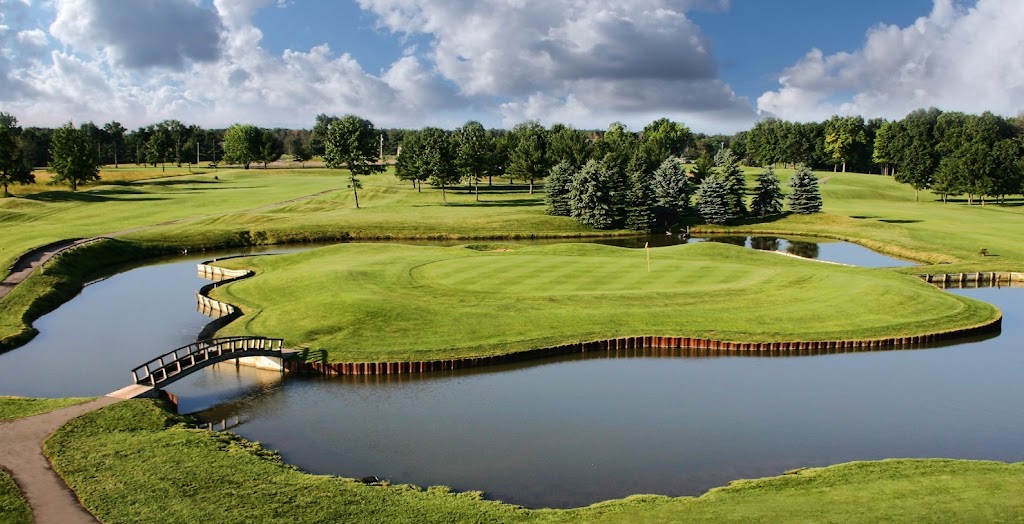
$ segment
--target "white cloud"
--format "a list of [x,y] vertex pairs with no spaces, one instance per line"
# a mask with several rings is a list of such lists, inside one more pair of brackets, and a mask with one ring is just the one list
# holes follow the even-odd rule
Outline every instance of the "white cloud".
[[656,113],[688,120],[713,112],[730,115],[730,121],[719,123],[732,129],[751,123],[753,108],[718,79],[710,43],[685,13],[690,7],[727,8],[728,2],[641,0],[625,3],[612,0],[554,0],[530,3],[520,0],[358,0],[361,7],[377,15],[382,28],[404,35],[427,35],[432,47],[424,55],[435,64],[438,73],[456,85],[462,94],[479,99],[497,99],[506,125],[527,117],[545,121],[593,122],[593,115],[615,115],[598,125],[603,127],[613,120],[637,120]]
[[[636,128],[665,115],[701,130],[736,130],[749,125],[755,115],[750,105],[718,78],[710,44],[685,12],[692,7],[726,9],[728,0],[638,0],[627,5],[609,0],[551,0],[543,3],[520,0],[360,0],[360,6],[377,16],[381,26],[405,38],[405,52],[379,74],[368,73],[353,55],[325,44],[273,54],[262,46],[263,33],[252,21],[258,11],[286,6],[279,0],[213,0],[211,10],[198,0],[53,0],[49,45],[59,44],[51,53],[44,48],[29,57],[29,43],[17,43],[19,56],[0,60],[10,73],[0,77],[0,103],[32,125],[58,125],[66,120],[106,122],[115,118],[131,128],[171,118],[208,127],[224,127],[235,122],[250,122],[261,126],[309,127],[318,113],[363,115],[381,126],[457,125],[472,117],[491,125],[512,125],[528,118],[601,128],[618,119]],[[0,12],[0,22],[12,28],[0,33],[0,42],[14,42],[20,30],[26,39],[38,38],[31,28],[7,23]],[[22,0],[0,0],[5,9]]]
[[18,32],[16,38],[19,44],[24,45],[39,47],[45,46],[47,43],[47,37],[45,32],[40,29],[35,29],[31,30],[26,30]]
[[837,113],[898,118],[917,108],[935,106],[944,109],[979,113],[987,110],[1004,114],[1015,114],[1024,108],[1024,37],[1019,25],[1024,19],[1024,3],[1019,0],[980,0],[970,9],[949,0],[935,0],[932,12],[904,28],[881,24],[869,30],[863,47],[856,51],[825,55],[815,48],[780,76],[781,89],[764,93],[758,100],[759,110],[792,120],[820,120]]

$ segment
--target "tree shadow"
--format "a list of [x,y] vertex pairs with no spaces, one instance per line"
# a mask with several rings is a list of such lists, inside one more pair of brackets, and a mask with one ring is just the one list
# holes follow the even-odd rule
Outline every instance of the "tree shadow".
[[[91,203],[117,201],[129,201],[138,202],[167,200],[166,198],[149,196],[138,196],[145,194],[137,191],[124,191],[103,190],[99,191],[53,191],[43,192],[25,196],[25,199],[48,203],[71,202]],[[134,195],[138,198],[120,198],[116,195]]]
[[894,224],[905,224],[920,223],[922,220],[917,220],[895,219],[879,219],[878,221],[880,222]]
[[459,202],[451,202],[446,205],[449,207],[534,207],[545,204],[544,203],[543,199],[523,199],[525,200],[502,201]]

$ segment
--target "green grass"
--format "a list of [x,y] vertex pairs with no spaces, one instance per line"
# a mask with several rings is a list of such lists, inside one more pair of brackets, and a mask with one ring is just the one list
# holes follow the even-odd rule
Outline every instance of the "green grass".
[[1024,500],[1019,491],[1024,482],[1024,464],[945,460],[893,460],[853,463],[803,470],[779,477],[738,481],[698,497],[635,496],[572,510],[532,510],[482,499],[478,492],[455,494],[442,487],[423,489],[407,485],[394,486],[366,485],[344,478],[306,474],[281,462],[276,455],[238,437],[189,429],[153,401],[137,400],[120,403],[77,418],[56,432],[44,445],[47,454],[86,507],[106,523],[137,522],[185,523],[214,521],[224,523],[379,522],[383,523],[480,522],[591,522],[614,523],[651,522],[841,522],[846,523],[1019,521],[1024,515]]
[[35,398],[0,396],[0,421],[7,421],[41,414],[90,401],[93,398]]
[[14,481],[6,471],[0,470],[0,524],[29,524],[33,521],[30,508]]
[[843,267],[711,242],[651,249],[651,273],[647,268],[644,251],[589,244],[561,244],[525,247],[503,251],[373,244],[343,244],[295,254],[224,261],[225,266],[255,268],[258,276],[215,289],[213,297],[241,306],[246,315],[224,329],[222,333],[282,337],[288,345],[327,350],[329,361],[414,361],[492,355],[568,343],[631,336],[684,336],[743,342],[845,340],[917,335],[984,324],[999,316],[996,307],[940,291],[912,277],[885,270]]
[[[1005,205],[988,204],[968,206],[965,200],[951,199],[949,203],[942,203],[939,197],[927,191],[920,192],[920,201],[915,201],[915,190],[888,177],[847,173],[818,172],[818,176],[827,180],[821,186],[824,204],[823,213],[811,215],[792,215],[762,223],[747,223],[730,227],[701,228],[705,230],[724,230],[786,234],[808,234],[856,242],[870,248],[897,256],[939,265],[922,268],[905,268],[904,272],[1018,271],[1024,268],[1024,245],[1020,232],[1024,226],[1024,200],[1010,198]],[[785,184],[793,170],[776,170]],[[992,255],[984,258],[978,254],[983,247]],[[748,174],[758,173],[762,170],[748,168]]]

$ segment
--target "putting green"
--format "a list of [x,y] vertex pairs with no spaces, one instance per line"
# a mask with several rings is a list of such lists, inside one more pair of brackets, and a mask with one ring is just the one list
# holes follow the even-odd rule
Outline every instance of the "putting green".
[[748,342],[848,340],[920,335],[986,324],[1000,315],[991,305],[940,291],[913,277],[886,270],[858,268],[809,261],[722,244],[703,243],[650,250],[650,271],[645,251],[588,244],[568,244],[490,249],[364,244],[331,246],[296,254],[222,261],[223,266],[254,268],[258,276],[215,289],[213,297],[241,306],[246,314],[221,333],[283,337],[288,345],[325,349],[332,362],[427,360],[492,355],[576,342],[642,335],[698,337],[725,341]]

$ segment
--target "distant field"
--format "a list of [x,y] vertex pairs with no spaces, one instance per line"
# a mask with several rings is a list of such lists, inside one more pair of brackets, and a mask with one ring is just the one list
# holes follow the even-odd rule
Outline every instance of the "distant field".
[[[491,355],[576,342],[631,336],[684,336],[743,342],[865,339],[917,335],[983,324],[999,316],[997,308],[935,289],[915,278],[888,271],[836,266],[711,242],[652,249],[649,273],[644,251],[589,244],[564,244],[480,251],[463,247],[442,248],[369,244],[340,245],[289,255],[226,260],[224,266],[256,268],[258,276],[215,289],[212,296],[241,306],[246,315],[224,329],[223,333],[283,337],[288,345],[324,349],[332,362],[410,361]],[[887,307],[877,307],[882,296]]]

